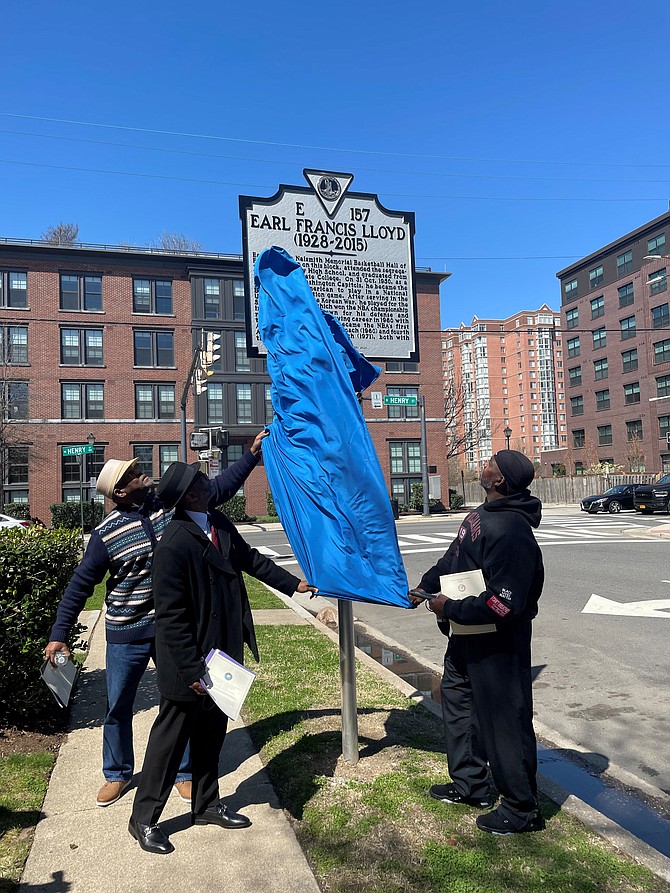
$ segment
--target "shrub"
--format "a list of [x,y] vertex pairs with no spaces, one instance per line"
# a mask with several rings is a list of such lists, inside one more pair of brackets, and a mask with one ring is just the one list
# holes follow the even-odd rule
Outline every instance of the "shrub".
[[[50,508],[53,526],[72,530],[81,528],[81,514],[79,501],[52,504]],[[104,518],[104,505],[94,501],[85,501],[83,507],[84,530],[91,531]]]
[[266,494],[266,515],[271,516],[278,517],[278,512],[277,512],[272,493],[268,491]]
[[[74,531],[60,530],[50,531],[44,528],[33,527],[25,531],[10,529],[0,530],[0,640],[3,644],[0,650],[0,724],[19,724],[33,727],[41,720],[49,721],[58,710],[50,693],[40,680],[39,669],[43,661],[43,653],[61,596],[79,560],[81,539]],[[72,646],[81,628],[76,627],[68,644]]]
[[[412,510],[423,511],[423,483],[415,483],[411,485],[411,494],[409,506]],[[435,499],[429,499],[429,508],[434,508],[439,505],[440,501]]]
[[21,503],[7,502],[2,510],[4,513],[18,520],[31,520],[29,503]]
[[241,522],[247,520],[246,507],[246,499],[244,495],[237,494],[218,508],[233,522]]
[[450,509],[455,510],[460,509],[463,505],[463,499],[462,495],[458,494],[453,494],[450,499]]

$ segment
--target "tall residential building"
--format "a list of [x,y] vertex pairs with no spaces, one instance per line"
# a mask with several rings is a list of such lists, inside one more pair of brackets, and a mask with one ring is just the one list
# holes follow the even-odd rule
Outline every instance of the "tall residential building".
[[[0,240],[0,471],[3,501],[29,503],[31,514],[51,524],[50,504],[95,498],[94,480],[107,459],[137,456],[144,471],[156,479],[180,456],[180,402],[194,352],[206,331],[221,334],[221,357],[214,367],[205,394],[187,400],[187,429],[224,427],[229,433],[229,445],[222,455],[222,465],[233,463],[273,416],[265,359],[247,357],[243,265],[240,255],[75,244],[63,245],[9,238]],[[389,362],[373,388],[387,396],[421,394],[426,402],[428,458],[431,476],[447,481],[441,382],[439,322],[439,284],[447,275],[416,270],[420,364]],[[409,500],[413,483],[422,481],[420,455],[421,429],[417,407],[389,405],[373,410],[368,396],[363,408],[388,486],[401,503]],[[248,514],[266,515],[267,478],[261,465],[243,485]],[[93,447],[80,460],[71,447]],[[198,454],[189,452],[187,461],[194,461]]]
[[442,350],[447,436],[453,445],[450,452],[456,452],[461,470],[474,470],[499,449],[509,446],[524,453],[534,462],[539,462],[543,450],[556,448],[566,435],[562,345],[559,316],[545,304],[535,311],[522,311],[505,319],[481,319],[474,317],[471,325],[442,331]]
[[569,439],[563,450],[543,456],[543,471],[551,474],[551,465],[565,464],[569,473],[583,473],[593,462],[621,465],[626,472],[670,470],[670,307],[667,291],[667,269],[670,262],[670,211],[596,251],[557,273],[561,286],[562,303],[561,314],[565,335]]

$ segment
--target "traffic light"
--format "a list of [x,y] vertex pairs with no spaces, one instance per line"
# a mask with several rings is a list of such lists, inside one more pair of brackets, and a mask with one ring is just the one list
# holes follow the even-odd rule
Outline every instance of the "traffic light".
[[202,357],[202,365],[207,375],[211,375],[210,367],[220,359],[220,348],[221,334],[209,331],[206,336],[206,343]]
[[207,391],[208,374],[202,367],[198,366],[195,371],[193,380],[194,392],[197,396]]
[[214,446],[220,449],[226,449],[229,444],[229,433],[226,429],[220,428],[214,432],[213,442],[213,446]]
[[205,450],[209,448],[209,435],[207,431],[193,431],[190,435],[189,447],[193,450]]

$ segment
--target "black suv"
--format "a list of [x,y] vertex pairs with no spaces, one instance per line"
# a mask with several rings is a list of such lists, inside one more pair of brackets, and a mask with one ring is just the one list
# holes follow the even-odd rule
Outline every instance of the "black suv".
[[644,514],[651,514],[657,511],[663,510],[670,514],[670,474],[666,474],[652,485],[641,485],[636,488],[633,500],[635,510]]

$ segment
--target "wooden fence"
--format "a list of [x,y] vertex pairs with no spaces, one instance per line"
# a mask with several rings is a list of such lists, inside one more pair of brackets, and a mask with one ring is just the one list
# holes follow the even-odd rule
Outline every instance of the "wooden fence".
[[[544,504],[567,505],[577,505],[584,497],[602,494],[610,487],[621,484],[635,483],[642,484],[652,483],[657,480],[658,475],[652,474],[615,474],[607,476],[585,476],[541,478],[536,478],[531,485],[531,492],[539,498]],[[485,493],[478,482],[465,483],[466,505],[471,506],[480,504],[484,499]],[[461,495],[461,488],[457,487],[456,492]]]

